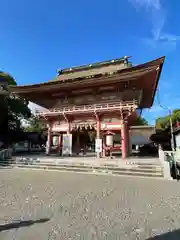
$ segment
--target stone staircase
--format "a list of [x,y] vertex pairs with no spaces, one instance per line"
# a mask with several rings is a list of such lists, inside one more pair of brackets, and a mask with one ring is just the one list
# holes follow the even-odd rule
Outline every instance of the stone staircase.
[[85,159],[79,158],[55,159],[45,158],[47,159],[39,158],[15,158],[11,165],[14,167],[30,169],[38,169],[51,170],[82,173],[100,174],[123,175],[139,176],[146,177],[164,178],[163,171],[163,166],[157,161],[150,161],[136,160],[138,159],[124,161],[120,159],[116,160],[112,159],[111,160],[91,159],[83,158]]

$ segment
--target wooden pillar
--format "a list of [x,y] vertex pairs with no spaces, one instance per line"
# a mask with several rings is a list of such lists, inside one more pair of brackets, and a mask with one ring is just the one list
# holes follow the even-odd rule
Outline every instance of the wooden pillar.
[[127,144],[127,150],[126,148],[127,156],[127,158],[130,154],[130,145],[129,132],[129,126],[127,121],[126,130]]
[[[100,127],[101,129],[101,124],[99,116],[97,116],[96,119],[96,139],[100,139],[100,129],[101,131]],[[99,152],[97,152],[97,156],[96,154],[97,158],[99,158],[101,157],[101,153]]]
[[128,141],[128,136],[127,132],[128,134],[127,123],[126,121],[122,121],[121,128],[121,145],[122,159],[126,159],[127,157]]
[[62,137],[61,132],[58,137],[58,151],[61,155],[62,142]]
[[79,132],[77,132],[76,139],[76,154],[79,155],[80,151],[80,137]]
[[46,146],[46,153],[47,155],[50,154],[52,141],[52,126],[50,122],[48,125],[48,132]]
[[128,134],[129,138],[129,156],[132,155],[132,143],[130,131],[129,129],[129,136]]
[[67,123],[68,124],[67,133],[68,134],[70,134],[71,130],[71,124],[69,120]]
[[101,144],[103,144],[102,155],[104,157],[106,157],[106,135],[103,136],[103,141],[102,139],[103,143]]

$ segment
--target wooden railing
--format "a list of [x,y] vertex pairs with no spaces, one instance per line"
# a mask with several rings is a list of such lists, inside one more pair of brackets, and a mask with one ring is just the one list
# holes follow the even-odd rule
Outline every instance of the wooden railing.
[[97,111],[97,112],[102,111],[121,110],[121,109],[128,110],[131,108],[136,109],[138,106],[138,102],[134,100],[135,101],[120,102],[108,103],[94,104],[88,105],[70,106],[58,108],[51,109],[43,111],[36,111],[36,114],[39,115],[52,115],[58,113],[62,114],[67,113],[71,114],[74,113],[92,112]]

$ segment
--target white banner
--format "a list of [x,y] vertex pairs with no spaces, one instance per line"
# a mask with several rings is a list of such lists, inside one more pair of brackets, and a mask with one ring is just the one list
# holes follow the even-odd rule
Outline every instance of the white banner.
[[62,155],[72,155],[72,134],[63,134],[62,150]]
[[102,139],[96,139],[95,148],[96,153],[101,153],[102,151]]

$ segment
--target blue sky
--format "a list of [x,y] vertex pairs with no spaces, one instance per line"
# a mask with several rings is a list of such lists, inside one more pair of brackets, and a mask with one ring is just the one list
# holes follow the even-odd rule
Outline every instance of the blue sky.
[[[54,77],[58,68],[68,67],[116,58],[127,55],[132,57],[132,61],[136,64],[151,60],[161,56],[165,55],[166,59],[163,71],[159,85],[159,92],[161,104],[172,109],[180,107],[180,93],[179,95],[180,84],[179,51],[180,43],[180,27],[178,27],[179,18],[180,0],[114,0],[110,1],[96,0],[87,1],[81,0],[68,0],[64,1],[54,0],[33,0],[29,1],[21,0],[1,0],[1,5],[0,26],[1,30],[0,45],[0,66],[2,70],[8,72],[13,75],[19,84],[30,84],[47,81]],[[159,107],[156,99],[152,109],[144,111],[144,115],[152,124],[156,117],[168,113]]]

